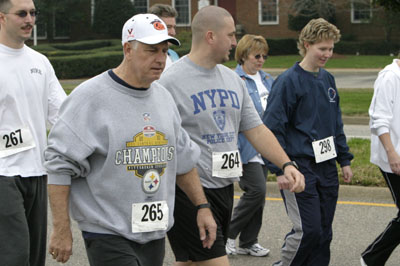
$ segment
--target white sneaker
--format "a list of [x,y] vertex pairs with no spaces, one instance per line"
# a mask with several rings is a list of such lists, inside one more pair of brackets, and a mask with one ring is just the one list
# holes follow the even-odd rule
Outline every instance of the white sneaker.
[[361,266],[368,266],[363,259],[363,257],[361,257],[360,260]]
[[235,239],[232,239],[228,238],[227,240],[226,247],[226,251],[227,255],[236,255],[237,253],[236,248]]
[[270,250],[261,246],[259,243],[256,243],[251,246],[252,247],[246,248],[240,248],[240,246],[237,250],[237,254],[246,255],[248,254],[252,256],[261,257],[266,256],[269,254]]

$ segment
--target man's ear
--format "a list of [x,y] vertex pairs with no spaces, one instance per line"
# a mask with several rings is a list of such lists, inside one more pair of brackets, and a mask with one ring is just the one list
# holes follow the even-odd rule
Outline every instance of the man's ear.
[[132,48],[132,44],[129,42],[125,42],[123,46],[124,57],[128,59],[131,58],[132,53],[134,49]]
[[5,19],[5,14],[1,12],[0,13],[0,23],[3,23]]
[[215,42],[215,33],[212,31],[207,31],[205,35],[206,42],[209,44],[213,44],[211,43]]

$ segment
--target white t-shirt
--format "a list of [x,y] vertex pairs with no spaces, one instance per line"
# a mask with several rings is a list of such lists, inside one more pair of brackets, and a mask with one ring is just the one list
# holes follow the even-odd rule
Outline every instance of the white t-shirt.
[[54,70],[47,58],[27,46],[20,49],[13,49],[1,44],[0,45],[0,139],[0,175],[7,176],[12,176],[19,175],[23,177],[46,175],[46,171],[43,165],[43,152],[46,145],[46,128],[54,124],[57,118],[57,113],[60,106],[66,95],[55,75]]
[[[248,74],[249,77],[254,80],[258,90],[262,106],[264,111],[266,110],[267,102],[267,100],[269,93],[267,89],[262,82],[261,76],[259,72],[255,73],[257,74],[252,75]],[[260,154],[257,154],[257,155],[250,159],[249,162],[257,162],[263,165],[264,165],[264,163]]]
[[264,112],[266,109],[267,104],[267,100],[269,93],[269,92],[262,82],[261,76],[259,72],[255,73],[257,74],[251,75],[247,75],[255,81],[257,87],[257,91],[258,90],[262,105]]

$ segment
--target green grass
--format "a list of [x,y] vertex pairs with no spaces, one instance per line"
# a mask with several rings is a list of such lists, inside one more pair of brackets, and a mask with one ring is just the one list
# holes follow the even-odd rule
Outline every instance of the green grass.
[[[378,56],[372,55],[368,56],[344,55],[334,55],[334,57],[330,59],[326,65],[326,68],[382,68],[387,65],[391,63],[395,57],[387,56]],[[297,61],[301,61],[301,55],[290,55],[286,56],[269,56],[265,62],[263,68],[282,68],[286,69],[292,66]],[[232,68],[236,66],[236,61],[232,61],[226,62],[225,65]]]
[[[383,187],[387,186],[377,166],[370,163],[370,140],[366,139],[352,138],[348,140],[348,144],[351,152],[354,156],[354,158],[351,163],[351,167],[353,174],[352,182],[348,184],[343,182],[342,174],[341,169],[339,165],[337,165],[339,176],[339,180],[340,184],[351,185],[372,186]],[[269,174],[268,177],[268,181],[276,181],[275,175]]]
[[373,89],[339,89],[340,101],[341,111],[342,109],[342,115],[347,116],[368,116],[368,111],[371,101],[373,94]]
[[[351,185],[376,186],[380,186],[381,187],[386,186],[384,179],[377,166],[370,163],[370,140],[364,139],[353,138],[347,141],[350,148],[350,152],[353,153],[354,157],[351,167],[354,175],[352,180]],[[341,171],[340,176],[341,184],[344,184],[341,177]]]

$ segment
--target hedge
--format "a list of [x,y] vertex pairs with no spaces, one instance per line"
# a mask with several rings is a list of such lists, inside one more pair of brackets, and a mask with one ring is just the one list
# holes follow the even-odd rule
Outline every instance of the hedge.
[[60,43],[50,45],[57,49],[64,50],[88,50],[102,47],[114,45],[113,44],[110,40],[89,40],[87,41],[81,41],[70,43]]
[[[346,54],[373,55],[381,55],[398,54],[400,51],[400,43],[390,43],[383,41],[340,41],[335,44],[334,52],[340,54]],[[267,39],[270,48],[269,53],[271,55],[285,55],[298,54],[297,44],[297,40],[293,39]]]
[[351,41],[341,41],[336,44],[334,49],[335,53],[343,54],[347,54],[372,55],[381,55],[398,54],[400,51],[400,43],[389,43],[385,41],[365,41],[361,42]]
[[[57,44],[44,44],[32,48],[48,56],[54,68],[59,79],[67,79],[87,77],[92,77],[108,69],[116,67],[121,63],[123,56],[121,41],[117,39],[110,40],[96,40]],[[345,41],[341,41],[335,45],[334,52],[340,54],[381,55],[389,55],[390,53],[397,54],[400,50],[400,44],[390,44],[386,42],[371,41],[367,42]],[[267,39],[270,48],[269,55],[287,55],[298,54],[296,39]],[[178,37],[182,44],[180,47],[174,46],[170,46],[181,56],[188,54],[190,50],[191,42],[191,32],[182,32]],[[234,58],[235,49],[232,48],[230,58]]]
[[123,57],[122,48],[120,52],[115,51],[98,53],[94,54],[68,56],[50,57],[48,58],[53,66],[57,76],[60,79],[69,79],[87,77],[92,77],[101,73],[109,69],[117,67],[122,61]]

